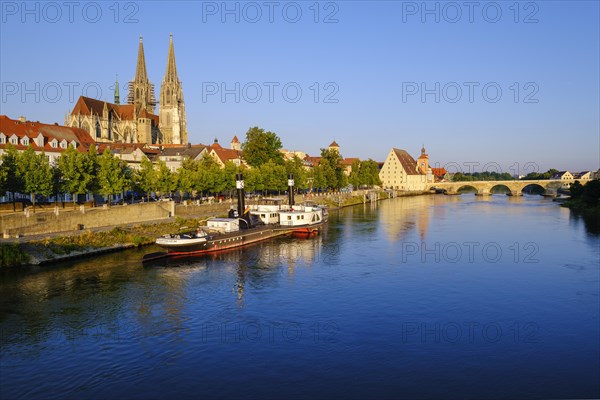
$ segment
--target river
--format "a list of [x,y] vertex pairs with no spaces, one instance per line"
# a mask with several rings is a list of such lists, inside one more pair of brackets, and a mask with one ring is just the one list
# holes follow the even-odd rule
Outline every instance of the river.
[[596,227],[547,199],[537,196],[510,197],[499,195],[485,197],[436,195],[394,199],[333,211],[323,234],[309,239],[282,238],[214,256],[143,266],[140,260],[152,247],[56,265],[4,272],[0,276],[0,395],[1,399],[85,399],[230,398],[291,399],[302,398],[600,398],[600,237]]

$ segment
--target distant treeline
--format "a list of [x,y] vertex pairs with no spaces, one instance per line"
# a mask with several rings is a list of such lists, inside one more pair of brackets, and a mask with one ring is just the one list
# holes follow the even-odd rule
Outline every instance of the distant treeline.
[[[455,173],[453,177],[453,181],[495,181],[516,180],[511,174],[506,172],[502,173],[491,171],[492,172],[484,171],[485,172],[463,173]],[[542,173],[536,172],[531,172],[520,180],[547,180],[560,171],[554,169],[550,169],[547,171]]]

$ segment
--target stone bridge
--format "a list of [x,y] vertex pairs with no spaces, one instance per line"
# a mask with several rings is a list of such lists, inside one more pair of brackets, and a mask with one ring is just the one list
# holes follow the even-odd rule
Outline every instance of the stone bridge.
[[524,188],[528,186],[537,186],[543,188],[545,193],[550,189],[557,189],[565,185],[569,185],[576,180],[513,180],[511,181],[471,181],[449,182],[440,182],[432,184],[431,188],[444,190],[448,194],[460,194],[459,191],[464,188],[472,188],[476,190],[478,195],[490,195],[492,190],[496,187],[506,187],[509,192],[508,194],[514,196],[521,196]]

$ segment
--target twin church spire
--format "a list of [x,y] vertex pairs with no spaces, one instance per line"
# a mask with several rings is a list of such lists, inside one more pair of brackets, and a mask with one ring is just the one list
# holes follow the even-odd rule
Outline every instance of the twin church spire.
[[[187,132],[185,110],[182,87],[177,74],[172,33],[170,39],[166,73],[162,82],[160,94],[158,126],[161,138],[160,142],[164,143],[183,144],[187,143]],[[154,86],[148,78],[142,37],[140,36],[135,78],[129,82],[128,104],[134,105],[134,112],[137,117],[155,113],[156,101]]]

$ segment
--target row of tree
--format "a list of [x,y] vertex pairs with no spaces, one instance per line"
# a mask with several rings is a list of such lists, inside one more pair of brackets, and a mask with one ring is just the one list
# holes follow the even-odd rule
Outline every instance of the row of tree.
[[377,163],[372,160],[354,162],[350,176],[345,176],[341,155],[336,151],[322,149],[320,163],[307,171],[299,157],[284,161],[281,151],[281,141],[276,134],[254,127],[249,130],[243,145],[245,159],[251,168],[236,165],[230,161],[222,168],[208,155],[200,160],[184,159],[180,168],[173,173],[162,160],[155,165],[147,158],[142,158],[139,170],[134,170],[125,162],[113,155],[108,148],[99,156],[94,145],[85,154],[70,146],[61,156],[55,165],[50,165],[44,153],[38,154],[30,147],[25,152],[19,152],[9,144],[0,160],[0,193],[11,192],[14,201],[15,193],[30,194],[35,207],[36,195],[59,197],[63,194],[71,194],[74,202],[79,194],[102,194],[110,201],[113,195],[132,191],[145,193],[148,198],[152,192],[161,195],[179,192],[181,196],[230,193],[235,189],[235,175],[240,172],[244,174],[246,190],[252,192],[283,191],[287,189],[287,176],[294,173],[296,189],[340,189],[350,183],[355,186],[380,184]]
[[499,173],[495,171],[483,171],[485,172],[463,173],[458,172],[453,175],[452,180],[456,182],[463,181],[493,181],[514,180],[514,178],[511,174],[506,172],[502,173]]
[[[292,162],[296,173],[296,185],[300,188],[340,189],[351,183],[354,187],[380,185],[378,164],[372,160],[362,161],[358,160],[353,163],[351,172],[349,176],[344,173],[343,158],[337,150],[321,149],[321,161],[307,173],[302,166],[302,161],[297,159]],[[245,161],[249,166],[260,169],[265,168],[269,171],[275,172],[279,166],[286,165],[286,170],[290,170],[281,152],[282,146],[281,140],[274,132],[266,131],[258,127],[251,127],[246,134],[246,139],[242,146]],[[277,177],[272,184],[257,183],[256,187],[265,187],[269,188],[284,187],[283,181],[277,181]],[[258,175],[266,177],[266,174],[260,173]]]

